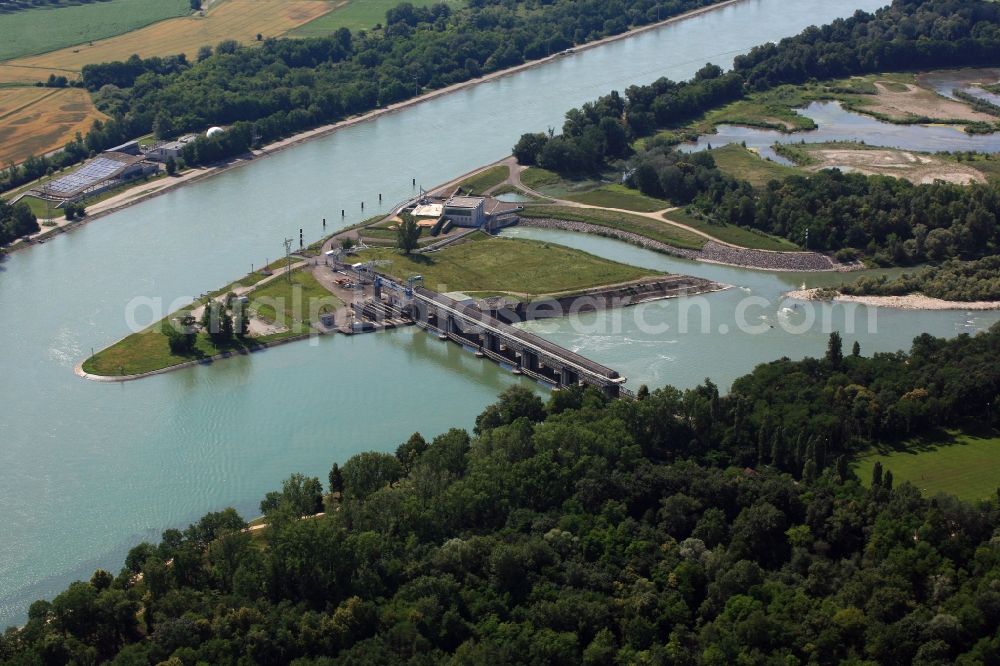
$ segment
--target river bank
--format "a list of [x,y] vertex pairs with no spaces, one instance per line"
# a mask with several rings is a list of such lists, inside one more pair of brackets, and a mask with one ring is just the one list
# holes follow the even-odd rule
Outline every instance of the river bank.
[[[330,124],[311,129],[271,143],[250,153],[211,165],[196,168],[178,175],[162,187],[149,188],[136,194],[145,182],[95,206],[83,220],[42,231],[30,239],[21,239],[2,249],[7,252],[18,251],[59,234],[74,230],[102,217],[190,184],[249,163],[253,161],[358,124],[369,122],[383,116],[396,113],[410,107],[549,63],[567,56],[565,52],[549,56],[425,93],[418,96]],[[745,1],[741,0],[724,0],[679,15],[574,47],[574,54],[694,18]]]
[[544,229],[554,229],[602,236],[619,240],[647,249],[690,260],[749,269],[782,272],[824,272],[850,270],[850,266],[836,263],[827,256],[811,252],[784,252],[756,250],[728,245],[713,241],[708,241],[701,250],[679,248],[632,232],[589,223],[545,218],[522,218],[518,225]]
[[248,355],[281,345],[309,338],[314,335],[323,335],[320,331],[302,333],[296,336],[265,342],[255,342],[252,346],[236,351],[225,351],[207,357],[186,361],[173,365],[146,372],[116,376],[95,374],[86,372],[83,368],[86,359],[74,366],[73,371],[78,377],[98,382],[122,382],[131,381],[201,365],[209,365],[218,360]]
[[[960,310],[977,311],[1000,310],[1000,301],[949,301],[926,296],[922,294],[911,294],[899,296],[859,296],[838,294],[832,300],[838,302],[856,303],[868,306],[915,310]],[[820,288],[790,291],[784,295],[788,298],[803,300],[831,300],[819,296]]]

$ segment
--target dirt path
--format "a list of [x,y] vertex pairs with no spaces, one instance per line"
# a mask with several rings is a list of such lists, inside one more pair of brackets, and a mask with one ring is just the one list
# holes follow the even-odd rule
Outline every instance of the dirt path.
[[658,211],[648,212],[635,211],[624,209],[596,206],[570,200],[555,198],[538,192],[526,186],[521,179],[521,174],[527,167],[518,165],[515,157],[509,157],[500,164],[510,163],[510,176],[504,184],[509,184],[522,190],[533,196],[547,200],[550,203],[540,203],[535,205],[556,205],[584,209],[603,210],[643,217],[681,229],[721,245],[742,249],[742,247],[719,239],[705,232],[685,224],[670,219],[664,216],[679,209],[678,207],[669,207]]

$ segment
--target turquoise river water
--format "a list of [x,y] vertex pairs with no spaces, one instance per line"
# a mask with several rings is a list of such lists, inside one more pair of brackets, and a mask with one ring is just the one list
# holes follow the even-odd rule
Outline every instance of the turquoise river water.
[[[251,517],[262,495],[296,470],[324,478],[331,463],[367,449],[391,450],[416,429],[432,436],[452,426],[471,426],[474,416],[515,378],[455,347],[412,331],[295,343],[255,355],[123,384],[97,384],[74,377],[73,364],[127,333],[125,309],[138,296],[162,307],[226,283],[281,253],[282,241],[304,227],[307,243],[321,236],[324,216],[332,229],[376,213],[379,192],[388,205],[411,195],[411,177],[429,186],[504,156],[522,132],[560,126],[564,111],[606,92],[665,76],[683,80],[708,60],[728,67],[735,53],[863,9],[876,9],[882,0],[747,0],[722,10],[590,50],[361,124],[130,208],[0,262],[0,347],[4,352],[0,388],[0,625],[20,622],[31,599],[50,596],[98,566],[117,571],[129,546],[230,504]],[[547,335],[618,367],[637,384],[692,386],[708,375],[726,387],[732,378],[775,356],[821,353],[822,334],[707,335],[679,338],[671,332],[580,335],[567,319]],[[779,276],[678,262],[615,243],[560,236],[557,240],[636,263],[714,277],[770,297],[800,281],[800,276]],[[880,316],[878,333],[860,335],[865,352],[902,347],[920,330],[949,334],[983,327],[995,316],[966,317],[963,313],[896,313]],[[709,296],[720,322],[731,318],[740,289]],[[656,304],[640,308],[653,319],[676,305]],[[779,316],[764,308],[753,316]]]

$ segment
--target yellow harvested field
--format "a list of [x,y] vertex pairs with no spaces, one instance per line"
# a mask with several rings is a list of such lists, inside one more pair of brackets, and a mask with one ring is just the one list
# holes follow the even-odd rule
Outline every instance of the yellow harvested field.
[[44,80],[52,72],[65,75],[79,72],[85,64],[124,60],[134,54],[144,57],[163,56],[184,53],[192,60],[202,45],[214,46],[223,40],[234,39],[244,43],[254,43],[259,32],[264,38],[277,37],[334,9],[338,5],[330,0],[217,0],[204,16],[192,16],[170,19],[112,38],[62,49],[45,54],[12,60],[0,65],[0,83]]
[[50,74],[62,75],[68,78],[76,78],[78,72],[74,71],[61,71],[48,68],[41,68],[13,65],[13,61],[0,63],[0,83],[7,84],[15,84],[32,85],[37,82],[46,80]]
[[34,87],[18,88],[0,89],[0,121],[28,106],[37,102],[43,98],[51,96],[59,91],[50,88]]
[[86,133],[95,119],[106,118],[94,106],[89,94],[84,89],[72,88],[60,89],[38,88],[10,88],[0,90],[0,165],[21,162],[30,155],[41,155],[61,147],[73,138],[76,132]]

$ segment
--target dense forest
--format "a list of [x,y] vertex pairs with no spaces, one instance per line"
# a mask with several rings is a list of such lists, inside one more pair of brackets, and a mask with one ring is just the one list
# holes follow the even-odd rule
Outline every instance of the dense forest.
[[406,2],[388,11],[383,29],[353,34],[342,28],[329,37],[304,39],[269,39],[259,46],[242,46],[231,40],[201,49],[194,63],[181,55],[84,66],[81,81],[93,94],[98,108],[111,117],[52,157],[34,157],[20,167],[7,168],[0,179],[0,189],[7,189],[43,175],[49,167],[61,168],[86,156],[155,130],[162,138],[215,125],[233,125],[237,132],[225,140],[201,139],[184,155],[188,164],[206,163],[246,151],[253,139],[265,142],[472,78],[556,53],[568,48],[709,4],[712,0],[506,0],[473,0],[466,9],[453,10],[444,3],[418,9]]
[[840,258],[850,260],[863,253],[879,265],[910,265],[928,261],[937,262],[952,258],[975,259],[1000,253],[1000,186],[993,184],[956,185],[942,182],[916,185],[902,179],[826,170],[807,176],[795,176],[771,183],[761,191],[718,170],[711,155],[682,153],[663,139],[652,139],[631,158],[629,183],[644,193],[686,205],[691,204],[716,221],[741,225],[786,237],[812,250],[837,251]]
[[31,211],[27,204],[22,202],[12,205],[0,198],[0,246],[7,244],[23,236],[40,230],[36,217]]
[[251,531],[231,508],[131,550],[118,576],[100,570],[49,601],[32,603],[27,624],[0,637],[0,662],[11,664],[91,663],[109,659],[115,664],[623,664],[984,664],[1000,662],[1000,507],[995,496],[971,505],[949,496],[925,497],[878,466],[864,485],[852,475],[847,455],[874,440],[960,423],[1000,424],[999,325],[986,333],[946,341],[921,335],[909,353],[846,356],[835,333],[823,358],[767,363],[736,382],[730,395],[722,397],[710,382],[692,390],[640,390],[638,400],[608,402],[596,392],[577,388],[553,393],[547,404],[527,389],[511,388],[477,418],[473,434],[455,428],[428,442],[416,433],[394,453],[362,453],[330,469],[327,493],[319,479],[294,475],[262,501],[267,528]]
[[1000,255],[967,262],[953,260],[890,280],[886,276],[861,278],[852,284],[844,285],[838,290],[847,295],[866,295],[893,296],[917,292],[936,298],[959,301],[1000,301]]
[[714,64],[703,67],[691,81],[678,83],[662,78],[647,86],[633,86],[567,112],[561,135],[526,134],[513,149],[517,160],[567,174],[591,173],[625,158],[629,184],[648,194],[699,207],[708,217],[781,235],[815,250],[845,250],[840,256],[848,258],[862,252],[881,264],[905,264],[959,257],[971,260],[998,252],[997,188],[992,186],[961,187],[944,184],[914,186],[902,180],[855,175],[823,174],[808,178],[793,178],[760,191],[717,170],[711,158],[674,151],[675,136],[645,141],[637,154],[632,147],[634,140],[651,135],[661,128],[680,128],[718,106],[744,97],[749,92],[784,84],[873,72],[970,65],[982,66],[1000,62],[1000,6],[991,2],[947,0],[898,1],[874,14],[861,13],[820,28],[809,28],[798,36],[756,48],[735,60],[734,70],[726,74]]

